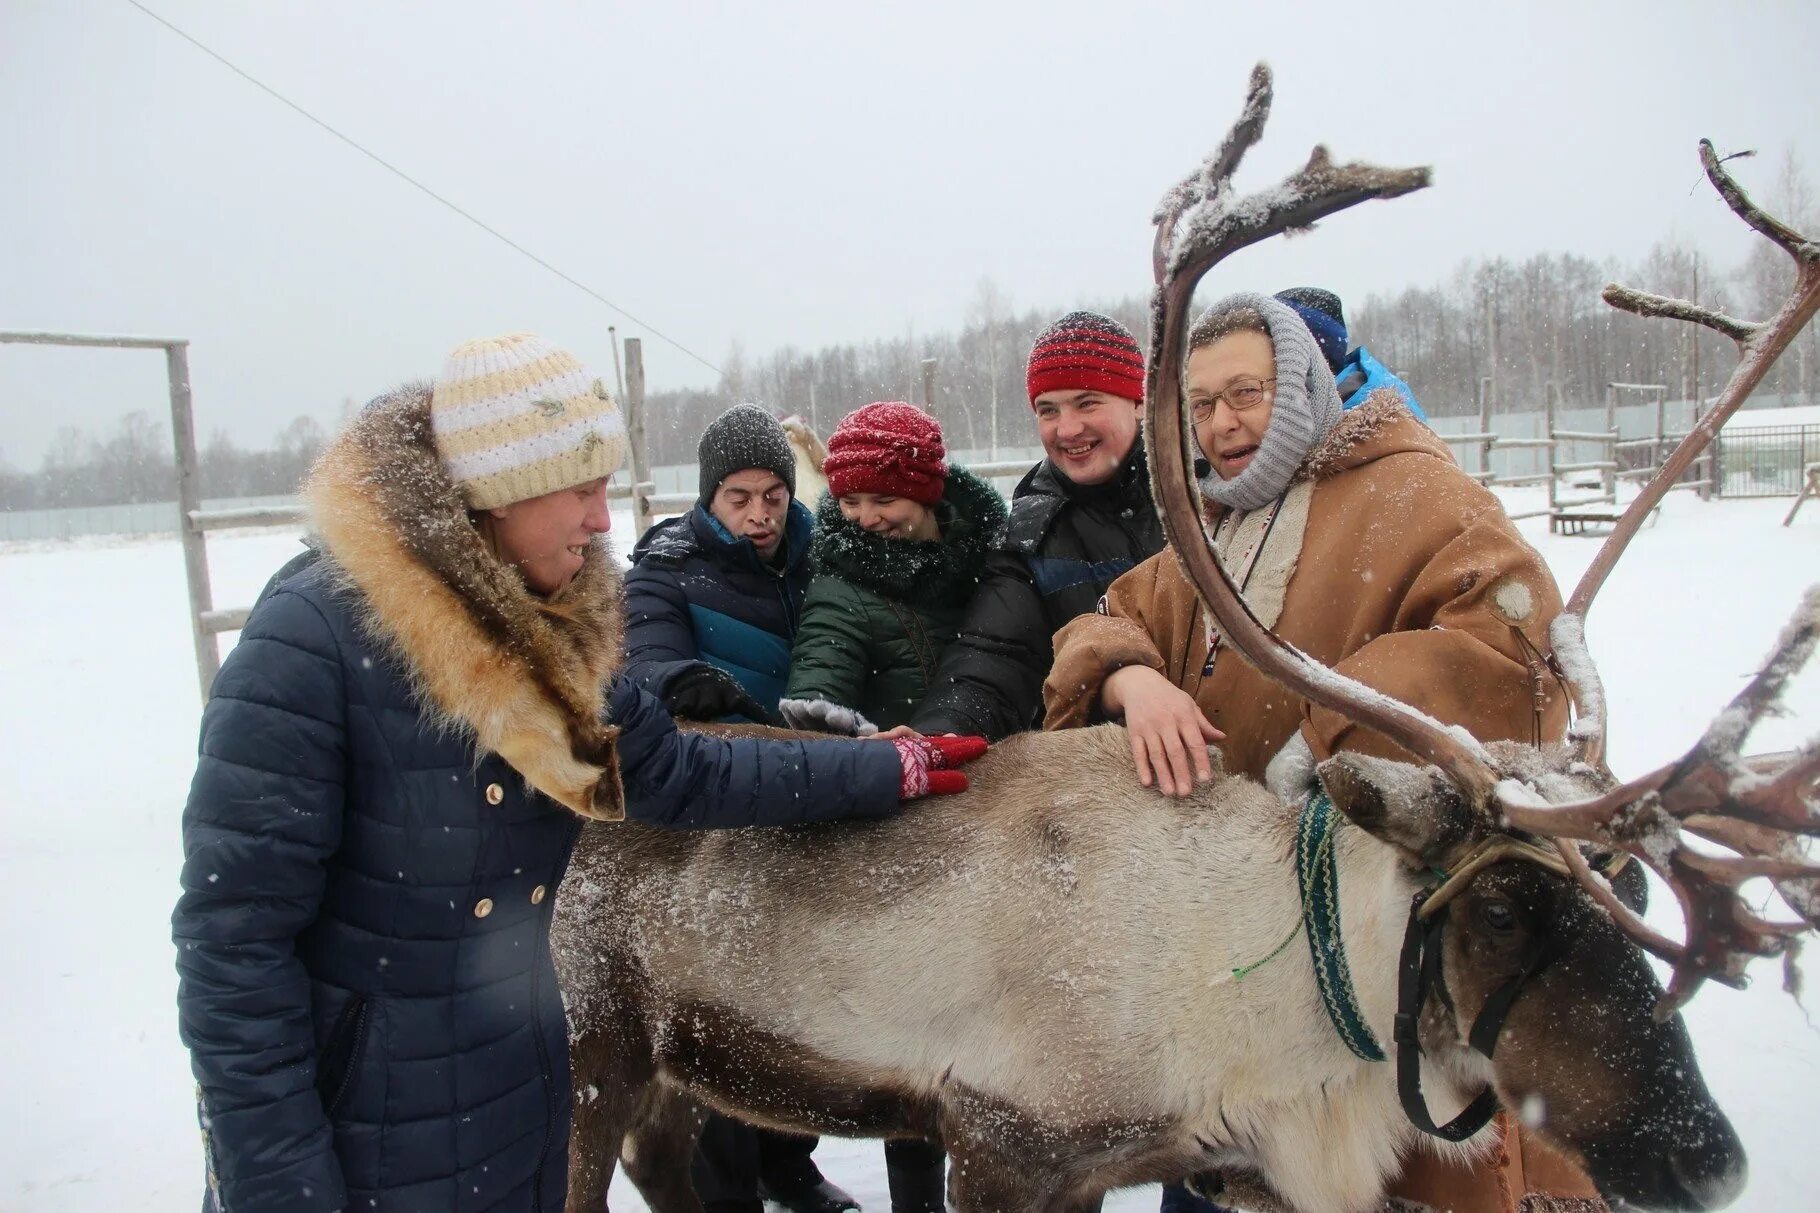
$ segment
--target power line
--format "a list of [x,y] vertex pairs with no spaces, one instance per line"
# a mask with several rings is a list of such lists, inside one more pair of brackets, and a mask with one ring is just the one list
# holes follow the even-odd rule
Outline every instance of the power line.
[[724,373],[721,368],[622,307],[412,176],[244,70],[231,61],[137,0],[125,1],[254,86],[413,187],[548,271],[718,375]]

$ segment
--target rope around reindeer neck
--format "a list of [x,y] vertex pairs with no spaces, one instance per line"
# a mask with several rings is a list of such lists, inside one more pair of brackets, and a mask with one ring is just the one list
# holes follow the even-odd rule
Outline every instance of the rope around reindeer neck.
[[1339,878],[1332,840],[1339,815],[1324,789],[1318,789],[1311,795],[1298,820],[1297,845],[1297,871],[1307,907],[1303,924],[1323,1003],[1337,1034],[1349,1050],[1364,1061],[1386,1061],[1386,1055],[1364,1018],[1346,959],[1340,923]]
[[[1307,869],[1316,869],[1330,873],[1324,887],[1337,891],[1337,869],[1333,863],[1334,830],[1333,807],[1323,790],[1311,795],[1298,819],[1298,883],[1302,897],[1297,920],[1284,937],[1268,954],[1257,960],[1230,970],[1234,980],[1241,981],[1281,956],[1317,917],[1314,912],[1318,894],[1317,883],[1308,879]],[[1302,838],[1316,816],[1322,817],[1311,849],[1304,850]],[[1337,943],[1338,908],[1336,896],[1331,913]],[[1324,810],[1316,807],[1316,797],[1325,805]]]
[[[1309,920],[1311,909],[1311,892],[1299,878],[1302,896],[1297,919],[1283,939],[1269,954],[1249,964],[1233,968],[1231,972],[1234,979],[1240,981],[1279,957],[1305,929],[1304,924]],[[1323,854],[1331,853],[1333,834],[1330,830],[1319,844]]]

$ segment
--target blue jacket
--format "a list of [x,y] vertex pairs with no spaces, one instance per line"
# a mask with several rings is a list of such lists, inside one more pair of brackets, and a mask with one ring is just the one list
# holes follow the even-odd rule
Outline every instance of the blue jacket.
[[801,501],[792,500],[786,519],[784,564],[779,569],[762,560],[750,540],[736,539],[700,503],[688,514],[653,524],[635,547],[626,581],[626,674],[645,689],[662,698],[669,681],[685,668],[704,662],[732,675],[760,704],[773,707],[784,694],[801,606],[813,572],[810,557],[813,517]]
[[1366,348],[1361,346],[1353,350],[1335,374],[1336,385],[1342,400],[1342,409],[1351,409],[1363,403],[1370,393],[1380,387],[1390,387],[1398,392],[1411,413],[1419,420],[1426,423],[1427,418],[1409,386],[1374,357]]
[[[387,535],[386,518],[423,517],[414,501],[384,503],[436,474],[423,395],[405,438],[366,435],[372,450],[330,448],[308,490],[329,558],[290,566],[255,608],[203,711],[199,758],[183,821],[182,892],[173,916],[180,1030],[198,1083],[209,1173],[229,1213],[350,1210],[558,1212],[565,1199],[570,1098],[564,1014],[547,941],[551,912],[581,819],[553,795],[602,817],[631,819],[604,829],[732,827],[890,814],[897,805],[901,765],[892,746],[867,741],[759,742],[680,733],[657,701],[611,669],[618,658],[616,575],[604,545],[594,551],[553,623],[484,547],[452,490],[445,495],[446,524]],[[503,716],[513,765],[485,743]],[[603,771],[579,803],[564,775]],[[413,443],[413,463],[401,473],[395,450]]]

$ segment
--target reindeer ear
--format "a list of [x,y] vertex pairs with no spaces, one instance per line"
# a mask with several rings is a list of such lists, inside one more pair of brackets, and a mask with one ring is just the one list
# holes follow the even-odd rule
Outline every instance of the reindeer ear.
[[1435,866],[1472,832],[1469,805],[1436,769],[1359,754],[1343,753],[1321,763],[1316,772],[1332,803],[1356,825],[1424,866]]

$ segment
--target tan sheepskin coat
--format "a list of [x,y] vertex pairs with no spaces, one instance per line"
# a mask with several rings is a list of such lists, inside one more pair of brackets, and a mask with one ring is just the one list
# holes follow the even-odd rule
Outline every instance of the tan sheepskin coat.
[[[1462,472],[1439,437],[1411,416],[1392,392],[1382,392],[1344,417],[1304,464],[1302,475],[1312,481],[1301,540],[1280,519],[1251,568],[1250,602],[1259,582],[1286,582],[1276,617],[1260,616],[1282,639],[1337,670],[1487,740],[1561,736],[1566,724],[1566,696],[1552,674],[1532,670],[1533,654],[1548,652],[1547,627],[1561,609],[1561,596],[1540,556],[1518,533],[1493,495]],[[1146,664],[1192,694],[1211,722],[1225,732],[1225,769],[1257,778],[1299,726],[1318,760],[1344,749],[1408,759],[1393,743],[1326,709],[1313,707],[1260,674],[1229,646],[1221,645],[1210,674],[1203,674],[1209,645],[1205,613],[1172,550],[1166,549],[1115,581],[1098,614],[1079,617],[1056,634],[1056,659],[1045,685],[1046,728],[1070,727],[1093,721],[1104,678],[1124,665]],[[1209,516],[1210,531],[1223,521],[1217,506]]]

